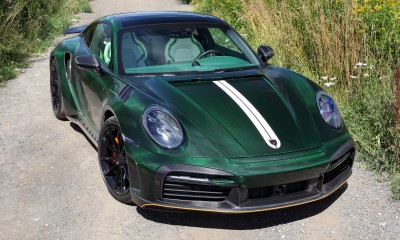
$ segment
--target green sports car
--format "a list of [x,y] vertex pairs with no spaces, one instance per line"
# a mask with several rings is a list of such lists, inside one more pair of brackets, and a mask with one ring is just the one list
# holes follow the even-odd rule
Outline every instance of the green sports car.
[[274,54],[273,49],[267,46],[260,46],[256,54],[238,33],[222,20],[212,16],[180,12],[144,12],[113,15],[98,19],[89,25],[66,30],[65,33],[76,33],[74,37],[61,41],[50,54],[50,79],[51,101],[55,116],[59,119],[67,119],[79,125],[98,150],[98,157],[101,173],[106,186],[113,197],[122,203],[134,203],[140,207],[167,208],[229,213],[240,213],[270,210],[312,202],[328,196],[345,183],[350,176],[355,154],[354,143],[332,98],[317,85],[308,79],[289,70],[273,66],[267,63]]

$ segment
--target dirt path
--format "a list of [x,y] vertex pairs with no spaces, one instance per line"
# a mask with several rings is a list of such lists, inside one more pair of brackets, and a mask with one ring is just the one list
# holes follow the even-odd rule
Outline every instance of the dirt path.
[[[226,215],[162,213],[141,210],[136,207],[120,204],[109,195],[99,173],[96,151],[82,134],[69,123],[56,120],[53,116],[50,104],[48,77],[48,53],[44,53],[42,58],[35,59],[29,68],[17,78],[8,82],[5,88],[0,89],[0,216],[0,239],[174,239],[400,239],[400,205],[391,201],[388,184],[377,182],[371,173],[357,167],[351,180],[336,193],[324,200],[311,204],[278,211],[244,215]],[[190,7],[177,4],[172,0],[153,0],[149,1],[127,0],[112,1],[106,0],[91,1],[94,13],[80,15],[80,24],[88,23],[100,16],[121,12],[145,10],[190,10]]]

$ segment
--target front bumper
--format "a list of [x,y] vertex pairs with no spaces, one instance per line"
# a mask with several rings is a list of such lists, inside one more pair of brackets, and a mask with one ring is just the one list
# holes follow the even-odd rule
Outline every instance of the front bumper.
[[[146,179],[142,170],[134,169],[140,175],[140,179],[135,179],[137,186],[131,188],[132,199],[141,208],[170,208],[174,209],[226,213],[244,213],[264,211],[283,208],[312,202],[326,197],[334,192],[347,181],[351,174],[355,153],[353,141],[349,141],[337,150],[328,162],[311,166],[300,167],[302,162],[298,162],[296,166],[289,171],[281,171],[271,172],[271,163],[268,167],[269,173],[261,167],[250,169],[244,164],[236,163],[235,168],[241,169],[235,172],[201,166],[173,163],[162,165],[151,177],[147,177],[147,182],[152,180],[152,184],[143,184]],[[317,157],[321,157],[320,154],[313,154]],[[147,185],[149,189],[145,189],[144,185]],[[285,169],[279,165],[280,170]],[[313,159],[309,155],[307,159]]]

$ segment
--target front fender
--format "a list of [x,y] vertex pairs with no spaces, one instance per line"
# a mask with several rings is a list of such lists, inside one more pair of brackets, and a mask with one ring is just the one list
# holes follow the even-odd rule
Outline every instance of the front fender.
[[[110,88],[109,92],[110,96],[103,106],[102,114],[103,118],[102,122],[111,114],[115,116],[118,120],[123,134],[127,138],[136,144],[136,146],[154,153],[180,157],[188,156],[195,157],[222,157],[221,153],[215,147],[185,116],[181,114],[172,106],[170,106],[159,99],[155,98],[132,86],[122,81],[118,83],[113,82],[115,88]],[[175,149],[170,150],[164,149],[156,144],[147,134],[142,124],[142,115],[147,106],[157,105],[164,107],[174,114],[180,122],[185,134],[185,139],[182,145]],[[126,91],[130,92],[129,97],[124,94]],[[132,88],[131,90],[127,90],[127,88]]]

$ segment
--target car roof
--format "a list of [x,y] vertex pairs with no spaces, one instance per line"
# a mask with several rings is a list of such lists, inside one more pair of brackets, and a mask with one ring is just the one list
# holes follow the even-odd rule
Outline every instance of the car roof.
[[137,25],[156,24],[168,23],[191,22],[217,23],[224,25],[228,25],[224,21],[218,18],[213,16],[194,13],[188,12],[135,12],[131,13],[116,14],[106,17],[107,18],[120,22],[123,28],[129,27]]

